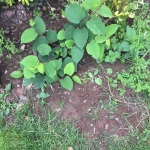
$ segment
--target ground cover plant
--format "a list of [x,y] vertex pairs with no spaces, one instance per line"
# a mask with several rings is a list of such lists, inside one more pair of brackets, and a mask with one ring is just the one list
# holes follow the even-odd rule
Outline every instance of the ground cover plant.
[[[15,140],[14,148],[20,143],[20,147],[26,149],[42,149],[50,143],[46,142],[50,140],[52,149],[59,148],[59,141],[64,140],[64,136],[67,136],[66,143],[60,142],[60,147],[66,149],[89,149],[93,150],[100,149],[112,149],[116,150],[135,149],[149,149],[149,107],[149,53],[150,46],[149,37],[149,17],[144,14],[148,14],[149,4],[144,4],[142,0],[136,1],[125,1],[122,3],[119,1],[113,1],[101,0],[77,0],[79,1],[69,0],[63,11],[61,10],[62,16],[66,18],[65,23],[62,28],[47,28],[47,22],[42,15],[43,12],[37,7],[38,12],[33,14],[34,18],[29,20],[30,27],[23,31],[21,38],[21,44],[26,46],[29,51],[29,53],[20,57],[20,68],[11,73],[11,77],[16,78],[23,78],[23,88],[31,90],[32,85],[36,89],[31,101],[33,104],[32,108],[36,108],[34,113],[41,115],[41,109],[45,108],[53,111],[57,114],[61,114],[63,119],[74,118],[77,120],[75,126],[79,128],[82,133],[88,138],[90,144],[87,146],[85,140],[79,136],[78,142],[78,132],[74,132],[74,128],[67,127],[71,131],[71,138],[68,132],[65,134],[66,129],[62,129],[64,124],[68,125],[68,122],[62,122],[56,116],[56,118],[50,113],[49,118],[45,120],[36,116],[27,114],[18,118],[9,126],[3,126],[1,131],[2,135],[3,147],[9,146],[7,142]],[[45,8],[53,24],[57,20],[59,15],[56,10],[49,14],[49,10],[51,10],[51,5],[47,2],[50,9]],[[17,82],[17,90],[12,92],[21,94],[20,87]],[[7,110],[2,107],[4,118],[7,114]],[[56,133],[56,138],[51,138],[51,133],[55,137],[55,132],[60,129],[60,133]],[[32,139],[35,137],[34,141],[28,142],[27,136]],[[86,57],[91,64],[91,68],[87,65]],[[5,103],[10,111],[12,105]],[[121,62],[127,67],[120,68]],[[18,135],[19,142],[13,135]],[[97,65],[93,66],[92,62],[97,62]],[[24,128],[24,124],[32,128]],[[70,141],[77,144],[69,145]],[[48,129],[50,128],[50,132],[46,133]],[[24,131],[21,135],[17,133]],[[15,79],[16,82],[21,80]],[[33,131],[31,134],[28,130]],[[46,136],[46,140],[40,141],[45,138]],[[18,64],[14,68],[18,68]],[[79,142],[83,140],[83,144]],[[64,88],[63,90],[60,85]]]
[[[19,112],[17,112],[16,118],[13,124],[4,126],[1,126],[0,133],[0,149],[3,150],[17,150],[15,149],[21,150],[25,150],[29,149],[36,150],[43,150],[41,149],[47,150],[51,149],[52,150],[59,149],[57,150],[68,149],[83,149],[87,150],[92,148],[92,146],[88,145],[85,139],[82,135],[78,133],[78,131],[73,125],[66,121],[64,121],[60,118],[55,116],[54,113],[50,112],[46,113],[45,117],[42,118],[36,115],[34,115],[27,109],[23,109]],[[24,107],[28,108],[30,107],[24,106]]]
[[4,30],[2,29],[0,29],[0,54],[1,58],[3,54],[6,50],[7,53],[7,56],[5,57],[10,58],[11,58],[12,54],[14,54],[20,51],[16,48],[16,47],[14,43],[7,39],[4,34]]

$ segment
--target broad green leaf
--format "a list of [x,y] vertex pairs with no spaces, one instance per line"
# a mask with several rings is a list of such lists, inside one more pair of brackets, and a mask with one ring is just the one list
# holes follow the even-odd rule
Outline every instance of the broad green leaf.
[[100,49],[100,53],[99,58],[101,62],[104,55],[104,44],[100,43],[99,45]]
[[87,44],[86,49],[89,55],[93,55],[91,56],[96,59],[100,59],[100,48],[98,43],[96,43],[93,39],[91,42]]
[[66,48],[62,48],[61,55],[64,59],[67,55],[67,48],[65,47]]
[[61,44],[60,42],[60,46],[64,48],[66,46],[65,42],[62,42]]
[[118,49],[121,53],[121,51],[128,52],[130,50],[130,46],[128,42],[126,41],[124,41],[119,45]]
[[94,35],[92,31],[88,29],[88,42],[89,42],[94,39],[95,39],[96,35],[95,34]]
[[83,6],[87,9],[93,10],[97,10],[100,5],[100,0],[86,0],[83,2]]
[[12,84],[10,83],[6,85],[4,89],[5,91],[10,92],[11,88],[12,88]]
[[73,76],[71,75],[75,72],[75,68],[73,62],[71,62],[67,64],[64,69],[64,74],[66,74],[70,76]]
[[75,4],[69,4],[71,5],[67,5],[65,11],[66,18],[71,22],[75,24],[79,24],[81,20],[85,17],[85,12],[82,7],[79,6],[81,5]]
[[20,70],[15,70],[17,71],[14,71],[9,75],[13,78],[20,78],[24,75],[23,74]]
[[136,31],[132,28],[128,26],[126,28],[126,35],[128,39],[132,39],[135,35],[136,37]]
[[37,67],[36,65],[36,67],[39,73],[40,72],[42,74],[44,74],[44,65],[41,63],[39,63]]
[[106,34],[104,35],[98,35],[95,37],[95,41],[99,43],[103,43],[104,42],[111,36],[116,32],[119,26],[116,24],[110,24],[112,25],[108,25],[105,29],[106,29]]
[[65,35],[67,40],[72,39],[73,39],[73,34],[75,30],[75,29],[71,24],[69,25],[66,24],[64,27],[65,29]]
[[37,74],[36,74],[33,80],[34,86],[35,84],[36,89],[39,89],[43,87],[44,86],[44,82],[45,76],[39,73]]
[[66,38],[65,35],[65,31],[64,30],[60,30],[58,33],[57,38],[60,40],[64,40]]
[[52,60],[55,62],[56,66],[56,70],[59,70],[61,68],[62,64],[62,59],[60,58],[58,59]]
[[44,62],[48,62],[50,59],[50,57],[46,55],[44,56],[38,55],[40,56],[38,56],[41,61]]
[[82,59],[84,52],[84,50],[82,50],[76,46],[74,46],[71,50],[71,56],[74,61],[78,64],[78,62]]
[[73,44],[74,46],[74,41],[72,40],[68,40],[64,42],[66,43],[65,44],[68,49],[72,48]]
[[35,23],[34,28],[38,34],[41,34],[45,32],[46,31],[46,27],[44,21],[38,16],[36,16],[36,18],[34,20]]
[[95,83],[99,85],[102,85],[102,79],[98,78],[95,78]]
[[38,57],[34,55],[30,55],[28,56],[27,56],[24,58],[23,59],[20,63],[26,67],[32,67],[30,68],[37,66],[37,65],[39,62]]
[[49,45],[45,44],[42,44],[38,46],[37,49],[40,55],[42,56],[49,55],[49,54],[51,51],[51,47]]
[[73,88],[73,83],[70,77],[68,76],[64,77],[66,78],[60,80],[60,83],[62,87],[68,90],[72,90]]
[[46,35],[46,39],[50,42],[48,43],[53,43],[57,41],[58,39],[57,38],[57,34],[55,30],[51,30],[49,29]]
[[108,54],[105,58],[105,62],[110,62],[111,64],[111,59],[109,55]]
[[22,33],[21,38],[21,43],[27,43],[31,42],[36,39],[36,38],[38,35],[38,34],[35,30],[34,28],[29,28],[31,29],[27,29]]
[[87,22],[87,27],[95,34],[102,35],[106,33],[105,25],[102,21],[98,16],[92,16],[90,20],[88,21]]
[[24,77],[25,78],[29,79],[30,78],[35,77],[35,73],[33,72],[29,69],[25,67],[23,71]]
[[113,15],[110,8],[107,6],[103,5],[99,10],[100,11],[98,11],[101,16],[104,17],[109,17],[109,18],[113,17]]
[[88,37],[88,32],[86,28],[81,28],[83,29],[75,29],[73,36],[75,43],[80,49],[84,49],[83,48],[85,45],[87,41]]
[[42,44],[48,44],[48,42],[45,37],[46,36],[41,36],[37,37],[34,41],[32,46],[32,50],[37,51],[37,47]]
[[72,78],[76,83],[81,84],[82,84],[81,80],[78,76],[74,75]]
[[66,57],[63,62],[61,69],[64,70],[64,68],[68,63],[73,62],[75,69],[75,73],[77,70],[77,65],[75,61],[70,57]]
[[56,74],[56,68],[55,70],[56,66],[56,65],[54,61],[50,61],[46,63],[44,63],[44,69],[47,76],[53,79]]
[[116,58],[120,58],[120,54],[121,56],[120,52],[116,51],[115,52],[115,56]]
[[58,76],[56,74],[53,79],[47,76],[45,77],[45,81],[46,81],[48,85],[49,83],[49,85],[57,81],[58,80]]

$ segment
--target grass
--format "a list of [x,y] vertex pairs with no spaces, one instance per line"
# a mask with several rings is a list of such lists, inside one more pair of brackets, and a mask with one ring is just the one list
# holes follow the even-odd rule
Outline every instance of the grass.
[[58,117],[57,117],[52,113],[51,112],[47,113],[47,117],[41,118],[39,116],[35,115],[30,112],[27,113],[22,113],[18,115],[17,116],[13,124],[8,126],[8,125],[1,127],[0,132],[0,150],[67,150],[69,146],[70,147],[71,147],[75,150],[89,150],[94,149],[88,145],[85,139],[78,131],[74,126],[67,121],[64,121]]

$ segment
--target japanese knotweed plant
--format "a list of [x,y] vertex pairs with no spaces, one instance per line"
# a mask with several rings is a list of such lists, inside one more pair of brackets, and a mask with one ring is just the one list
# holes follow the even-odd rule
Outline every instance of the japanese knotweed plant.
[[43,87],[44,83],[48,84],[52,84],[58,80],[63,87],[68,90],[73,90],[73,80],[81,85],[81,81],[79,77],[74,75],[75,72],[77,72],[77,66],[83,56],[85,51],[95,59],[100,62],[103,61],[105,42],[116,32],[118,28],[118,24],[110,24],[106,26],[103,20],[105,20],[114,17],[109,7],[101,4],[100,0],[86,0],[81,4],[71,4],[67,5],[64,12],[67,20],[70,21],[64,25],[64,29],[60,30],[57,34],[55,30],[48,29],[47,31],[45,24],[41,18],[37,17],[30,22],[31,28],[25,30],[22,34],[21,39],[21,43],[28,43],[33,41],[32,50],[38,53],[38,57],[33,55],[28,56],[23,59],[20,63],[22,71],[16,71],[11,74],[11,76],[16,78],[24,76],[24,86],[33,82],[37,89]]

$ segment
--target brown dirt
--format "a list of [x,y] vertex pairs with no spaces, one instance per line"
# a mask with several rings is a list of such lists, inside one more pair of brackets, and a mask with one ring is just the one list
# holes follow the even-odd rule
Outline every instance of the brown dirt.
[[[109,86],[105,80],[101,87],[89,81],[88,83],[81,85],[75,84],[73,91],[67,91],[62,88],[59,83],[52,84],[52,87],[47,88],[46,92],[50,94],[50,97],[46,99],[46,105],[42,106],[38,104],[39,100],[37,100],[36,95],[41,92],[32,88],[32,96],[31,100],[33,103],[33,109],[34,113],[41,115],[43,114],[43,108],[52,111],[61,116],[65,119],[76,120],[76,126],[90,141],[94,139],[102,139],[102,135],[106,132],[109,134],[114,134],[120,136],[124,136],[128,134],[132,129],[137,127],[141,120],[141,111],[138,106],[134,106],[134,101],[132,104],[128,103],[128,99],[135,96],[133,91],[127,89],[126,93],[126,97],[121,97],[115,88],[110,91]],[[19,61],[25,56],[32,53],[30,46],[26,46],[25,50],[20,52],[12,57],[12,59],[5,59],[5,53],[1,60],[0,66],[1,68],[1,85],[4,87],[6,84],[11,82],[13,86],[13,91],[11,95],[14,99],[20,95],[22,86],[22,80],[16,79],[12,79],[9,74],[15,69],[19,68]],[[32,15],[32,11],[28,9],[23,7],[26,14],[27,19],[24,21],[20,19],[22,22],[22,24],[18,24],[19,19],[14,14],[11,18],[7,17],[10,11],[15,11],[16,14],[18,5],[6,10],[2,9],[1,11],[0,26],[4,28],[9,27],[9,34],[5,35],[13,41],[18,41],[23,30],[28,27],[28,21]],[[59,10],[58,13],[58,20],[52,20],[46,10],[42,16],[46,23],[49,28],[58,30],[62,27],[65,20],[61,18]],[[91,57],[85,56],[81,62],[79,66],[77,75],[81,76],[81,74],[90,70],[98,66],[96,63]],[[121,70],[126,67],[126,65],[122,65],[119,61],[112,65],[103,63],[103,67],[107,68],[111,67],[113,69],[114,73]],[[117,106],[117,110],[109,110],[112,108],[111,106],[105,110],[102,107],[101,101],[108,106],[109,102],[114,99],[118,100]],[[51,5],[57,8],[61,6],[54,1],[48,1],[50,5]],[[102,76],[101,72],[98,76],[103,79],[106,74],[104,71]],[[13,35],[12,27],[17,29]],[[17,31],[17,39],[13,39],[16,33]],[[21,46],[19,42],[17,43],[18,49]],[[28,89],[24,94],[31,93]],[[45,2],[44,5],[48,10],[48,6]],[[106,142],[104,139],[100,141]],[[142,123],[138,126],[141,127]],[[39,8],[43,9],[42,7]],[[102,143],[99,144],[102,145]]]

